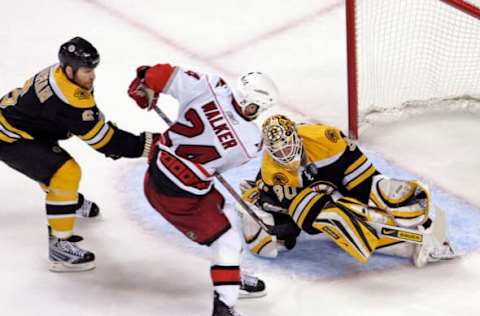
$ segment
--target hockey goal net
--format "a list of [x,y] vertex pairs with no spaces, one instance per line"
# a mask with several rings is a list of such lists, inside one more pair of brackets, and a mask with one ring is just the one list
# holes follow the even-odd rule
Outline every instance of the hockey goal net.
[[368,122],[368,115],[382,113],[400,113],[409,107],[413,108],[435,106],[442,108],[462,107],[468,109],[473,104],[476,112],[480,95],[480,0],[346,0],[349,110],[349,129],[350,137],[358,139],[359,123]]

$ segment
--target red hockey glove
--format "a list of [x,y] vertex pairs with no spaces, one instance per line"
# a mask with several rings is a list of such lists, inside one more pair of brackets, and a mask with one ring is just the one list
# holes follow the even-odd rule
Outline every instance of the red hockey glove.
[[137,68],[137,75],[130,85],[128,91],[129,96],[134,99],[138,106],[144,109],[151,110],[156,103],[158,96],[163,90],[173,73],[175,68],[168,64],[158,64],[152,67],[148,66],[141,66]]
[[146,85],[144,80],[146,71],[151,68],[148,66],[141,66],[137,68],[137,75],[135,79],[131,83],[128,89],[128,95],[133,99],[134,99],[138,106],[143,109],[151,110],[154,105],[155,105],[158,98],[158,93],[156,93]]

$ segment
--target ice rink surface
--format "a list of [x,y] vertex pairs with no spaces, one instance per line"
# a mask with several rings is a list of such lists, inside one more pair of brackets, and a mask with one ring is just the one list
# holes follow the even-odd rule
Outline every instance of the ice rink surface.
[[[55,62],[59,44],[77,35],[87,38],[99,49],[102,61],[97,71],[95,94],[98,106],[108,118],[123,128],[134,132],[163,130],[165,126],[155,114],[140,111],[127,96],[126,89],[138,65],[168,62],[204,72],[220,72],[229,80],[246,70],[260,70],[270,74],[280,86],[282,105],[274,112],[289,113],[293,118],[327,122],[346,130],[346,87],[344,11],[343,1],[310,0],[298,1],[126,1],[97,1],[93,0],[49,1],[1,1],[0,95],[20,85],[34,73]],[[0,265],[0,315],[51,315],[55,314],[112,316],[135,315],[195,316],[210,315],[212,296],[206,252],[198,247],[192,247],[148,208],[142,194],[141,178],[146,165],[144,161],[109,161],[76,138],[61,143],[83,167],[81,192],[101,206],[103,214],[101,219],[90,222],[78,220],[77,232],[85,237],[84,247],[97,254],[97,268],[90,272],[74,274],[55,274],[47,271],[47,239],[43,192],[30,180],[0,164],[0,247],[2,254]],[[434,201],[447,209],[451,226],[450,236],[464,254],[461,259],[416,270],[404,259],[374,256],[368,266],[360,265],[323,240],[303,237],[297,248],[274,261],[260,260],[245,254],[245,266],[266,280],[269,292],[265,298],[240,302],[237,309],[244,315],[396,315],[479,315],[480,309],[478,304],[480,275],[480,200],[477,184],[480,177],[479,116],[465,113],[449,114],[438,113],[421,115],[404,121],[372,126],[362,131],[360,144],[383,173],[401,177],[418,177],[431,186]],[[171,117],[175,115],[175,101],[162,97],[159,102]],[[253,175],[257,169],[253,161],[235,173]],[[231,173],[225,175],[234,185],[240,179]]]

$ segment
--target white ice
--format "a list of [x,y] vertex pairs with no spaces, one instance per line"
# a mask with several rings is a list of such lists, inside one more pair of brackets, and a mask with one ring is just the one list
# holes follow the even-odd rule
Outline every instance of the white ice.
[[[221,72],[229,79],[246,70],[261,70],[271,74],[280,86],[284,106],[275,110],[295,117],[328,122],[346,129],[346,80],[343,0],[263,1],[210,1],[46,0],[3,0],[0,5],[0,95],[20,85],[34,73],[55,62],[59,44],[79,34],[95,44],[100,51],[102,60],[97,72],[96,100],[105,115],[121,127],[134,132],[162,130],[165,126],[155,114],[140,111],[127,96],[126,89],[138,65],[167,62],[207,72]],[[212,291],[209,278],[209,262],[205,257],[178,244],[149,227],[132,204],[143,205],[142,188],[131,183],[141,183],[140,174],[145,162],[124,160],[112,161],[104,158],[79,140],[73,139],[61,143],[83,167],[81,191],[102,207],[102,218],[93,222],[79,221],[77,232],[85,237],[84,247],[97,254],[97,267],[94,271],[75,274],[56,274],[47,271],[47,237],[42,192],[35,183],[2,164],[0,168],[0,251],[0,315],[173,315],[207,315],[211,313]],[[246,316],[261,315],[478,315],[480,308],[476,300],[479,296],[480,264],[479,248],[471,247],[461,259],[417,269],[405,264],[396,267],[364,272],[359,268],[349,275],[317,278],[294,273],[295,263],[287,269],[269,268],[268,263],[254,264],[257,274],[266,280],[269,293],[265,298],[240,302],[237,309]],[[399,122],[372,126],[362,131],[360,145],[380,162],[385,162],[389,167],[421,178],[477,212],[480,205],[477,184],[479,179],[480,153],[478,146],[480,127],[478,115],[461,114],[425,115]],[[312,258],[297,251],[299,263],[315,266],[314,258],[319,258],[319,265],[335,266],[337,250],[327,254],[312,254]],[[175,115],[175,103],[166,97],[160,101],[170,115]],[[478,239],[480,232],[475,225],[464,236]],[[454,226],[461,231],[463,223]]]

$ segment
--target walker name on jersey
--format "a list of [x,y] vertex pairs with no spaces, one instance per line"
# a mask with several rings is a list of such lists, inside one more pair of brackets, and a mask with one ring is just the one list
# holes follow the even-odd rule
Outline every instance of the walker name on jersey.
[[202,109],[215,133],[217,138],[220,142],[225,150],[239,145],[235,137],[228,124],[226,119],[218,108],[215,102],[211,102],[202,106]]

